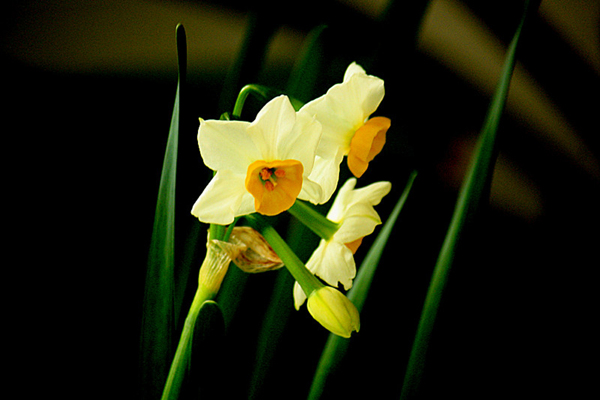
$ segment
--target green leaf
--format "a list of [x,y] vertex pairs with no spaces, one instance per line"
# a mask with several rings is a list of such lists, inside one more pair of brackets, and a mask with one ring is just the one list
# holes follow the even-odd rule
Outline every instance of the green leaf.
[[517,45],[527,16],[535,7],[530,6],[530,2],[526,1],[523,15],[512,40],[509,46],[499,82],[487,114],[472,161],[460,191],[450,225],[435,266],[411,352],[402,388],[401,399],[413,398],[418,392],[424,369],[425,360],[430,339],[440,302],[461,236],[467,224],[476,214],[481,204],[486,198],[489,192],[495,160],[497,153],[497,130],[506,101],[510,82],[516,60]]
[[[352,287],[348,293],[348,297],[354,304],[360,313],[363,307],[369,292],[372,280],[389,237],[397,219],[408,197],[417,173],[413,172],[410,176],[403,192],[379,234],[362,262]],[[323,391],[328,377],[335,369],[345,354],[350,343],[350,339],[345,339],[335,335],[330,334],[318,364],[309,395],[309,399],[318,399],[321,395]]]
[[175,198],[180,108],[180,94],[182,79],[185,73],[186,55],[186,41],[183,26],[178,25],[176,29],[179,70],[179,77],[160,181],[146,276],[140,346],[142,390],[143,398],[158,398],[163,388],[164,381],[167,375],[172,355],[172,334],[175,322],[174,305]]

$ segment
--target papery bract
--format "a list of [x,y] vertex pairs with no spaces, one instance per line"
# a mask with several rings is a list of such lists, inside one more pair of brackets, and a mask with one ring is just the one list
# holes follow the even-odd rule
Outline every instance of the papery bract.
[[297,197],[318,204],[322,196],[322,188],[308,177],[313,169],[316,150],[321,136],[321,124],[308,114],[297,114],[286,96],[279,96],[268,102],[257,115],[255,122],[212,120],[201,120],[198,136],[198,141],[201,155],[205,164],[216,173],[192,208],[192,213],[203,222],[224,225],[231,223],[235,217],[257,212],[267,215],[275,215],[289,209]]
[[257,231],[250,227],[234,227],[229,239],[232,244],[240,246],[241,250],[232,260],[238,268],[247,273],[258,273],[275,270],[284,266],[282,261],[272,248],[264,237]]
[[[351,178],[341,187],[327,215],[327,219],[340,224],[339,228],[329,240],[322,239],[306,264],[307,268],[330,285],[337,287],[340,282],[346,290],[352,286],[352,282],[356,274],[356,267],[353,255],[364,237],[372,233],[377,225],[381,224],[381,220],[374,208],[391,189],[391,182],[377,182],[362,188],[355,189],[357,179]],[[296,282],[294,289],[294,298],[296,310],[302,305],[306,298],[305,294]]]

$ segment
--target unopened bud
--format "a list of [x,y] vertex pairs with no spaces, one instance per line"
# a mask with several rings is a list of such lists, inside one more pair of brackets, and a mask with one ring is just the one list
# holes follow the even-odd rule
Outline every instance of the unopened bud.
[[232,258],[233,262],[243,271],[249,273],[257,273],[269,271],[281,268],[284,264],[263,236],[257,231],[250,227],[236,227],[231,231],[230,242],[242,249],[236,256]]
[[358,311],[354,305],[348,298],[335,288],[329,286],[325,286],[312,292],[308,298],[307,306],[308,310],[315,320],[331,332],[337,335],[348,339],[353,331],[359,332],[360,325],[360,320]]

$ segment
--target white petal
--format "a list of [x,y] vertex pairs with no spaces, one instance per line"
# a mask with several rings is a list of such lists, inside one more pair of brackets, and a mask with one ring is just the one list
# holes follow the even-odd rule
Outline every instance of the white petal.
[[381,79],[372,75],[367,75],[365,70],[359,65],[353,62],[348,67],[345,73],[343,82],[348,84],[352,79],[354,85],[357,85],[353,90],[361,100],[362,108],[366,118],[372,114],[378,107],[384,96],[384,81]]
[[337,194],[331,207],[326,217],[333,221],[338,222],[342,221],[345,212],[348,204],[352,201],[353,195],[352,193],[357,181],[356,178],[349,178],[340,189]]
[[348,80],[350,81],[344,83],[344,91],[340,91],[339,95],[350,96],[357,102],[352,105],[358,108],[354,112],[359,113],[363,123],[376,110],[383,99],[385,93],[383,80],[372,76],[367,75],[355,74]]
[[201,222],[225,225],[230,224],[236,216],[247,214],[254,211],[253,201],[251,211],[247,205],[252,196],[246,191],[244,183],[245,179],[245,175],[239,175],[227,170],[218,171],[209,183],[192,208],[192,214],[198,218]]
[[299,309],[306,299],[307,297],[305,293],[301,287],[298,282],[295,282],[293,290],[294,303],[295,307],[296,310],[300,310]]
[[324,198],[322,187],[318,183],[314,182],[308,178],[304,178],[301,191],[298,196],[299,199],[309,201],[314,204],[322,204],[328,200],[323,200]]
[[250,124],[248,122],[238,121],[207,120],[201,122],[198,134],[198,141],[201,154],[205,164],[213,170],[218,170],[227,169],[240,174],[245,174],[249,165],[258,159],[259,153],[251,138],[246,131]]
[[391,188],[391,183],[386,181],[382,181],[373,183],[365,187],[357,189],[353,191],[353,196],[352,203],[365,203],[374,206],[379,204],[384,196],[385,196],[390,192]]
[[365,122],[361,112],[357,112],[358,106],[350,99],[340,102],[339,98],[344,96],[344,94],[337,94],[344,89],[338,84],[330,88],[326,94],[318,98],[307,103],[300,109],[299,114],[306,114],[310,116],[314,116],[322,124],[322,132],[321,143],[318,151],[320,155],[327,157],[328,148],[342,148],[345,155],[349,151],[351,139],[355,131]]
[[296,113],[287,96],[278,96],[270,101],[261,109],[256,118],[248,128],[248,132],[261,154],[262,159],[268,161],[279,159],[277,151],[281,141],[287,140],[294,127],[296,117]]
[[312,172],[317,147],[320,142],[322,129],[320,123],[313,117],[306,114],[297,113],[295,119],[295,124],[293,129],[287,134],[282,134],[277,149],[277,156],[281,159],[292,159],[300,161],[303,165],[304,171],[304,176],[308,176]]
[[343,81],[345,82],[349,80],[351,76],[355,75],[356,74],[361,74],[366,75],[366,71],[358,64],[356,62],[352,62],[347,68],[345,72]]
[[348,218],[346,217],[338,230],[334,235],[332,240],[342,243],[350,243],[356,240],[371,234],[375,229],[377,225],[381,224],[381,220],[375,211],[375,216],[362,215]]
[[381,199],[388,194],[391,188],[391,183],[387,182],[377,182],[359,189],[354,189],[355,180],[349,180],[340,190],[332,208],[328,214],[328,218],[337,221],[342,221],[342,224],[334,236],[334,239],[343,243],[348,243],[372,233],[377,225],[381,224],[381,219],[373,207],[380,203]]
[[311,201],[315,204],[322,204],[328,202],[335,191],[338,183],[340,171],[340,165],[344,155],[339,151],[334,157],[327,159],[317,156],[314,163],[313,169],[308,178],[312,181],[317,183],[321,188],[321,198],[316,201]]
[[307,268],[330,285],[336,287],[341,282],[345,289],[349,289],[352,285],[352,281],[356,274],[356,268],[354,258],[351,250],[342,243],[331,241],[327,243],[322,240],[320,244],[306,264]]

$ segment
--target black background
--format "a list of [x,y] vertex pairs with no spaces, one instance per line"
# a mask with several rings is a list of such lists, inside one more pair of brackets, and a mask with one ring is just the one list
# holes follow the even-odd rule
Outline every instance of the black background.
[[[78,398],[138,398],[138,346],[145,271],[157,190],[176,88],[176,70],[75,71],[28,62],[8,40],[36,1],[6,7],[2,52],[4,165],[6,215],[5,284],[8,288],[9,329],[14,335],[6,345],[16,356],[12,371],[20,377],[17,398],[27,398],[38,390]],[[558,393],[572,399],[594,387],[591,367],[595,351],[596,289],[599,177],[582,170],[558,149],[532,136],[524,122],[506,115],[500,127],[500,148],[539,191],[542,211],[530,217],[494,203],[480,216],[457,255],[434,334],[422,398],[454,396],[465,398],[539,397]],[[362,181],[391,180],[394,189],[377,209],[385,220],[413,169],[420,171],[414,189],[393,233],[362,316],[362,328],[340,370],[334,376],[326,398],[357,398],[370,392],[377,398],[397,398],[426,289],[456,201],[456,180],[464,170],[471,137],[480,129],[490,98],[455,73],[413,47],[423,5],[398,5],[390,11],[391,24],[376,23],[366,15],[333,1],[306,1],[292,12],[272,12],[277,5],[230,2],[184,2],[200,8],[205,4],[245,15],[257,11],[259,28],[267,36],[284,24],[305,33],[321,23],[327,23],[322,71],[314,96],[340,81],[346,64],[355,60],[386,81],[386,97],[378,113],[393,118],[385,150],[372,165]],[[598,159],[598,72],[589,67],[544,20],[536,16],[525,32],[519,57]],[[178,240],[183,240],[196,222],[187,212],[211,176],[198,155],[196,141],[197,118],[217,118],[228,106],[222,92],[227,70],[214,73],[191,72],[185,90],[178,188]],[[221,384],[219,395],[245,399],[255,355],[253,346],[275,277],[283,272],[251,277],[214,368]],[[304,398],[326,335],[304,309],[293,313],[257,398]],[[504,44],[510,40],[518,20],[521,2],[464,2]],[[251,58],[237,88],[250,81],[283,87],[290,69],[263,66]],[[356,257],[363,257],[373,238],[367,238]]]

